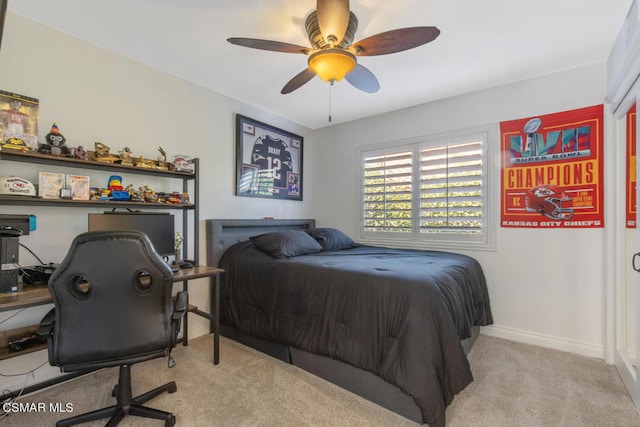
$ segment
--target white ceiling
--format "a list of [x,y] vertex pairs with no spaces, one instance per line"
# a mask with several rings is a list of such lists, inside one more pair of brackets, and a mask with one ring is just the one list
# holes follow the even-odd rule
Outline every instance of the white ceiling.
[[[606,59],[633,0],[400,0],[394,1],[352,0],[350,6],[360,22],[355,41],[392,29],[413,26],[438,26],[441,36],[431,43],[408,51],[384,56],[360,57],[358,61],[377,76],[382,88],[375,94],[363,93],[342,80],[331,89],[333,124],[339,123],[600,61]],[[317,77],[291,94],[281,95],[280,90],[293,76],[307,67],[305,56],[244,48],[226,43],[227,37],[249,37],[281,41],[305,46],[309,45],[304,29],[304,19],[315,7],[314,0],[58,0],[9,0],[9,10],[145,64],[313,129],[328,126],[329,85]]]

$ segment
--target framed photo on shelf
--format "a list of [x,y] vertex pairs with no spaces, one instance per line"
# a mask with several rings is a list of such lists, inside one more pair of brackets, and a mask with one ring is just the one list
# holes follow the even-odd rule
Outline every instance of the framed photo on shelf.
[[70,190],[70,195],[73,200],[89,200],[90,196],[90,176],[68,174],[66,176],[66,185]]
[[47,199],[57,199],[61,197],[60,191],[65,187],[65,174],[61,173],[45,172],[40,171],[38,175],[38,196]]
[[241,196],[302,201],[303,193],[303,137],[241,115],[236,113],[236,195]]

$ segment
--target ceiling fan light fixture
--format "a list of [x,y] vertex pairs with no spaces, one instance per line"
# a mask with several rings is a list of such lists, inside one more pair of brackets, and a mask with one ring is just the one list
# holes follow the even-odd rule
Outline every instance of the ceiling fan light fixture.
[[338,81],[342,80],[347,74],[355,68],[356,64],[356,57],[351,53],[345,50],[339,49],[325,49],[316,52],[311,55],[308,60],[309,67],[323,80],[327,82]]

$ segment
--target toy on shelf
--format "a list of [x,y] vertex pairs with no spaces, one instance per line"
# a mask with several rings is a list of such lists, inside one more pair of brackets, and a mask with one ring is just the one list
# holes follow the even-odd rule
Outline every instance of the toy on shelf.
[[194,168],[191,156],[182,155],[178,154],[173,156],[173,160],[172,162],[174,171],[180,171],[194,173]]
[[111,200],[111,193],[109,189],[100,188],[102,189],[98,189],[98,200],[103,201],[107,201]]
[[117,156],[110,154],[110,147],[103,143],[99,142],[94,142],[95,151],[91,159],[100,162],[110,163],[114,163],[121,159]]
[[158,147],[158,151],[160,152],[160,156],[158,156],[157,167],[160,170],[169,170],[170,166],[170,165],[166,160],[166,154],[165,150],[161,147]]
[[147,185],[144,186],[139,188],[140,192],[140,195],[143,202],[153,203],[157,203],[158,201],[158,194]]
[[130,200],[130,193],[122,185],[122,177],[117,175],[113,175],[109,177],[108,188],[110,192],[111,199],[117,201],[126,201]]
[[4,131],[6,138],[13,137],[17,139],[21,139],[20,137],[25,131],[28,126],[29,120],[28,115],[21,111],[22,109],[22,102],[14,99],[9,102],[9,108],[1,112]]
[[100,195],[101,193],[101,189],[96,187],[91,187],[90,190],[90,200],[99,200]]
[[60,155],[69,157],[71,156],[71,152],[67,146],[65,145],[66,139],[60,132],[56,123],[54,122],[49,133],[45,137],[46,144],[40,144],[39,152],[45,154]]
[[122,165],[129,166],[133,166],[133,161],[131,155],[131,151],[128,147],[124,147],[123,150],[119,151],[120,159],[120,164]]
[[29,181],[25,179],[19,177],[13,176],[5,176],[0,178],[0,195],[21,196],[25,196],[36,197],[35,186]]
[[125,189],[129,194],[130,195],[130,199],[131,201],[140,202],[142,201],[141,193],[139,190],[135,190],[133,184],[129,184]]
[[88,152],[85,150],[83,146],[78,146],[75,150],[73,156],[74,158],[82,160],[88,160],[89,156]]
[[135,166],[139,168],[153,169],[157,169],[157,166],[155,162],[151,160],[147,160],[142,156],[140,156],[137,161],[136,160]]
[[157,194],[158,198],[158,202],[170,204],[183,205],[189,203],[189,198],[188,193],[182,193],[175,191],[170,193],[164,192],[158,192]]
[[38,99],[0,90],[0,144],[3,148],[22,151],[37,151],[39,147],[38,142],[38,113],[39,103]]
[[175,258],[174,263],[179,263],[177,262],[182,261],[181,252],[181,247],[184,240],[184,238],[181,233],[177,232],[175,232],[174,237],[174,242]]

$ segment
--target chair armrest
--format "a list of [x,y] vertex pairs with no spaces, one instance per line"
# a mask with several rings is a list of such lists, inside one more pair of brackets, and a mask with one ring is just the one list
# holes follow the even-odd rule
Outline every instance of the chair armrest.
[[55,321],[55,308],[53,308],[43,317],[37,330],[36,333],[39,337],[46,339],[51,335],[54,327]]
[[177,293],[173,312],[172,319],[175,320],[181,319],[185,312],[187,308],[188,292],[186,291],[182,291]]

